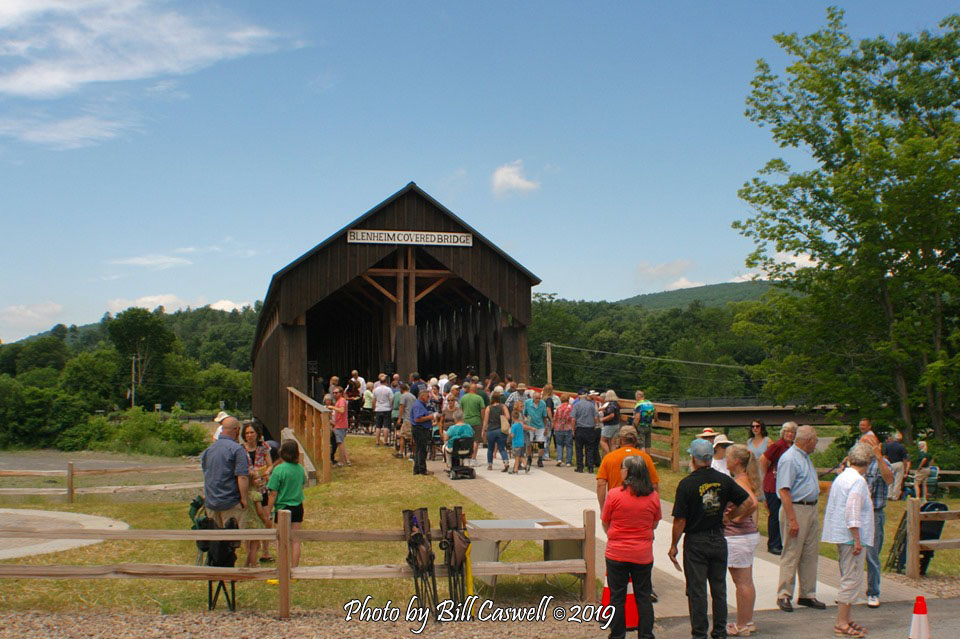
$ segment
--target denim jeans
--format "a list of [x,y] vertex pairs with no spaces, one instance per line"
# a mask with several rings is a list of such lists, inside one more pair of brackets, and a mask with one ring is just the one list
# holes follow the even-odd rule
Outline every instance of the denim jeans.
[[505,445],[506,439],[506,435],[501,431],[499,427],[494,428],[488,428],[486,435],[487,445],[487,462],[489,466],[493,464],[495,452],[495,448],[499,449],[502,458],[505,464],[510,460],[507,454]]
[[781,506],[781,501],[777,493],[764,492],[765,501],[768,507],[769,512],[767,520],[768,534],[768,539],[767,548],[769,552],[775,550],[782,551],[782,543],[779,519],[779,513]]
[[557,461],[562,461],[568,465],[571,465],[573,456],[573,438],[574,432],[571,430],[553,432],[556,443],[556,457]]
[[712,603],[713,629],[710,635],[714,639],[724,639],[726,635],[727,611],[726,591],[727,549],[726,541],[721,530],[684,535],[683,554],[683,569],[686,581],[686,592],[688,599],[688,607],[693,639],[707,639],[709,627],[707,611],[707,586],[709,582]]
[[653,639],[654,610],[651,598],[652,587],[651,576],[653,564],[640,564],[616,561],[606,557],[607,577],[610,593],[610,604],[616,609],[610,627],[609,639],[624,639],[626,631],[625,624],[625,610],[628,581],[632,581],[635,599],[638,612],[638,630],[640,639]]
[[880,592],[881,572],[881,568],[880,555],[884,540],[885,510],[882,508],[873,510],[874,516],[875,533],[874,545],[865,548],[866,552],[867,578],[867,588],[866,592],[867,596],[875,596],[879,597]]

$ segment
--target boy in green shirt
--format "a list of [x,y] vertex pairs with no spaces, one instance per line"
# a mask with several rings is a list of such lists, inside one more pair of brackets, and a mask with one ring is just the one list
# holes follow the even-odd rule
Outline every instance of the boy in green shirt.
[[[292,529],[301,529],[304,516],[303,503],[303,488],[305,475],[304,468],[298,463],[299,457],[299,446],[294,440],[287,440],[280,446],[280,458],[284,461],[272,470],[267,487],[269,493],[267,510],[274,513],[274,523],[277,523],[277,510],[289,510],[291,514]],[[292,567],[298,566],[301,552],[301,543],[295,540],[291,542],[292,554]]]

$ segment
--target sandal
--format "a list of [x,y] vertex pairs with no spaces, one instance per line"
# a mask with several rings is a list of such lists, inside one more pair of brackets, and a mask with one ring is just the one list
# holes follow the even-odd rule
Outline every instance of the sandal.
[[835,636],[840,637],[862,638],[866,636],[864,631],[853,626],[853,624],[849,624],[844,628],[834,625],[834,632]]
[[849,625],[850,627],[860,632],[862,632],[866,636],[867,632],[866,628],[850,620]]
[[729,636],[740,636],[745,637],[750,636],[753,632],[748,624],[743,627],[739,627],[736,623],[728,623],[726,627],[726,634]]
[[259,562],[262,563],[266,563],[273,562],[275,559],[271,556],[267,555],[267,556],[260,557]]

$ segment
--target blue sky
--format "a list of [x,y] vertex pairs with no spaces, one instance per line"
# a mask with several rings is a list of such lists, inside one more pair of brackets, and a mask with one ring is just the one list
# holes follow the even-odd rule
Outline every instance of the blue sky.
[[[544,280],[538,290],[570,298],[611,299],[749,276],[742,262],[752,246],[729,226],[750,213],[735,193],[771,156],[803,163],[802,153],[780,149],[742,114],[757,57],[781,67],[785,61],[770,36],[782,31],[811,32],[824,24],[826,2],[303,2],[99,0],[3,0],[0,4],[0,268],[0,338],[6,343],[62,322],[84,324],[133,304],[173,307],[211,304],[224,309],[263,298],[272,274],[412,179]],[[957,6],[950,1],[840,3],[856,38],[933,28]]]

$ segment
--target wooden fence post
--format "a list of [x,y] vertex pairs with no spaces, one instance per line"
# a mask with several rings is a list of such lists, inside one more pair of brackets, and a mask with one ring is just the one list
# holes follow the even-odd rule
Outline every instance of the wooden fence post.
[[581,599],[586,603],[596,603],[596,512],[593,510],[583,510],[583,517],[584,539],[583,548],[583,552],[586,569],[583,582]]
[[547,384],[553,385],[552,362],[552,345],[549,341],[545,343],[546,361],[546,374]]
[[67,503],[72,504],[74,501],[74,462],[68,462],[67,465]]
[[288,619],[290,615],[290,597],[291,565],[292,561],[290,540],[291,522],[291,511],[281,509],[278,513],[277,532],[277,560],[279,595],[279,619]]
[[680,447],[679,406],[673,406],[671,410],[670,426],[671,428],[671,470],[677,473],[680,469]]
[[915,498],[909,498],[907,506],[907,536],[906,569],[906,576],[911,579],[918,579],[920,570],[919,542],[920,534],[920,501]]
[[321,451],[320,459],[315,462],[320,464],[322,469],[322,483],[329,483],[332,478],[332,465],[330,460],[331,450],[330,435],[331,437],[330,410],[325,410],[320,413],[321,429],[320,435],[321,439],[320,445]]

